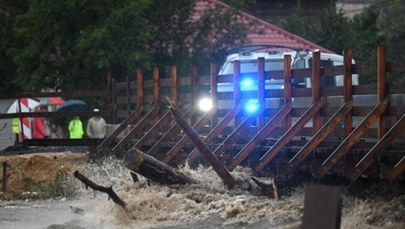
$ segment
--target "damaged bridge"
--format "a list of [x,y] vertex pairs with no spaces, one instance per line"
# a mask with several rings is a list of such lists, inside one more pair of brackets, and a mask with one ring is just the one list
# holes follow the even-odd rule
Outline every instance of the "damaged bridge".
[[[378,46],[378,62],[373,65],[352,64],[352,49],[345,49],[343,66],[321,67],[320,52],[313,52],[312,69],[291,69],[291,57],[286,56],[284,60],[284,71],[264,72],[264,59],[259,58],[257,64],[257,91],[241,91],[239,83],[240,79],[240,62],[234,61],[234,75],[218,76],[216,66],[212,63],[210,76],[198,76],[196,67],[192,67],[190,77],[178,77],[176,68],[172,67],[170,77],[165,78],[159,75],[159,70],[156,66],[151,76],[145,77],[141,69],[137,71],[136,80],[114,84],[113,91],[115,107],[114,118],[120,121],[120,125],[105,139],[96,148],[92,153],[94,157],[112,155],[122,156],[128,151],[137,149],[167,165],[192,164],[210,164],[229,187],[235,182],[227,175],[238,166],[247,166],[252,168],[257,175],[284,176],[288,177],[298,173],[308,173],[320,180],[329,174],[345,177],[354,182],[361,177],[376,177],[392,181],[403,178],[405,167],[405,95],[404,86],[389,82],[389,75],[404,74],[405,64],[387,61],[385,46]],[[214,101],[212,110],[202,112],[196,108],[196,103],[203,92],[209,92],[209,98]],[[343,75],[343,87],[321,85],[322,79]],[[284,79],[284,87],[280,89],[266,89],[264,82],[275,79]],[[245,110],[246,102],[255,98],[259,105],[257,110],[249,112]],[[301,79],[310,80],[311,88],[299,88],[293,83]],[[218,86],[225,83],[232,84],[234,89],[229,92],[218,91]],[[352,85],[352,74],[359,74],[360,85]],[[375,83],[366,84],[361,81],[366,75],[375,79]]]

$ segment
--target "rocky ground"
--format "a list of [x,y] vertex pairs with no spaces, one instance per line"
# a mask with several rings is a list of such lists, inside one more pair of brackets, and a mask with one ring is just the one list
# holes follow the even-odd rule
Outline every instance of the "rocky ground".
[[[36,198],[45,198],[57,194],[56,192],[63,192],[69,189],[63,181],[68,175],[70,178],[75,170],[79,170],[86,166],[88,159],[88,153],[81,150],[75,150],[53,151],[49,149],[42,149],[36,148],[25,151],[25,153],[21,152],[17,152],[13,155],[9,152],[0,156],[0,160],[2,167],[0,171],[0,178],[2,186],[0,198],[8,200],[13,199]],[[5,163],[7,165],[5,170],[4,168]]]

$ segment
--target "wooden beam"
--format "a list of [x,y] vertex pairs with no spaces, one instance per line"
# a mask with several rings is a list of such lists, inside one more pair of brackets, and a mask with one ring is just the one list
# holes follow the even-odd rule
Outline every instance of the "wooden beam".
[[178,85],[177,68],[174,66],[172,66],[171,69],[171,100],[175,101],[177,104],[178,100],[178,93],[177,89]]
[[[258,61],[258,77],[258,89],[257,93],[260,109],[264,109],[265,107],[265,79],[264,75],[265,69],[265,59],[264,57],[260,57],[257,61]],[[259,115],[258,125],[257,125],[259,130],[262,129],[265,123],[265,119],[264,115]]]
[[400,175],[405,172],[405,155],[394,167],[394,168],[388,171],[385,175],[386,178],[391,182],[392,182]]
[[223,155],[227,147],[234,142],[237,137],[239,137],[239,135],[240,131],[244,129],[248,123],[249,124],[253,119],[253,118],[257,118],[255,117],[263,111],[261,109],[260,111],[249,114],[245,119],[240,122],[238,126],[235,127],[235,128],[229,135],[214,151],[214,155],[218,156],[218,157]]
[[[352,101],[353,98],[352,93],[352,49],[348,48],[344,50],[344,86],[343,84],[344,92],[344,102],[348,103],[346,102]],[[351,132],[353,128],[353,123],[352,112],[348,112],[346,115],[344,124],[345,130],[344,128],[345,137],[349,135]]]
[[160,90],[159,92],[160,85],[159,72],[159,68],[156,66],[154,66],[153,71],[153,89],[154,87],[153,101],[154,107],[158,107],[159,106],[160,96]]
[[142,107],[144,100],[144,87],[143,74],[141,69],[137,69],[137,109],[143,108]]
[[[319,50],[313,52],[312,71],[311,77],[312,81],[312,102],[315,103],[320,100],[321,97],[320,92],[320,63],[321,63],[320,59],[320,55],[321,55]],[[314,132],[317,132],[321,127],[321,116],[320,112],[316,112],[318,113],[314,114],[313,121],[313,128]]]
[[388,105],[388,99],[386,98],[381,102],[380,102],[360,124],[352,132],[335,150],[323,163],[320,168],[316,175],[317,178],[322,178],[327,172],[331,170],[336,163],[345,155],[349,152],[350,149],[367,130],[380,116],[386,109]]
[[165,114],[146,132],[132,148],[140,148],[144,142],[146,140],[154,137],[153,134],[153,133],[158,132],[163,124],[167,122],[171,116],[170,110],[167,110]]
[[[284,104],[287,104],[292,103],[292,86],[291,81],[292,77],[291,70],[291,55],[285,55],[284,58]],[[289,111],[286,117],[285,116],[285,121],[284,126],[286,130],[292,127],[292,116],[290,112]]]
[[116,137],[123,131],[124,131],[127,126],[132,123],[137,119],[139,118],[143,111],[141,110],[135,110],[137,111],[132,112],[114,131],[97,146],[96,150],[91,153],[92,158],[93,157],[100,156],[101,154]]
[[126,202],[124,201],[113,191],[112,186],[108,187],[101,186],[96,184],[86,177],[79,172],[75,170],[74,175],[74,176],[86,185],[86,188],[89,187],[95,190],[106,193],[113,202],[125,209],[126,209]]
[[142,129],[147,123],[150,119],[155,117],[158,113],[159,110],[155,107],[151,110],[140,120],[136,124],[118,143],[112,148],[112,151],[116,151],[121,148],[123,143],[124,143],[132,136],[137,132],[142,131]]
[[202,141],[198,135],[194,130],[185,120],[184,116],[179,112],[175,103],[170,100],[170,109],[177,123],[181,126],[184,131],[190,138],[197,147],[214,170],[227,186],[227,187],[231,189],[235,186],[236,182],[230,173],[226,168],[219,160],[211,151],[207,145]]
[[[172,147],[170,151],[166,153],[165,157],[163,158],[162,162],[167,164],[177,155],[180,150],[184,148],[184,146],[188,143],[189,139],[188,135],[183,135],[183,137]],[[210,120],[211,116],[216,112],[212,111],[204,114],[203,117],[201,117],[197,123],[196,122],[192,128],[196,131],[198,131]]]
[[288,173],[291,174],[299,165],[303,161],[313,152],[316,148],[333,130],[353,108],[353,104],[351,100],[342,106],[327,122],[320,130],[315,133],[315,134],[288,163]]
[[161,184],[191,184],[198,182],[177,170],[163,163],[151,156],[135,148],[132,148],[127,151],[124,157],[124,163],[126,167],[132,171]]
[[[171,126],[155,143],[146,153],[152,156],[155,156],[158,152],[161,147],[162,142],[172,137],[173,137],[174,134],[179,132],[181,129],[177,123],[175,123],[171,125]],[[184,116],[188,118],[192,116],[194,114],[195,110],[193,106],[189,108],[184,115]]]
[[[233,97],[234,103],[235,105],[239,104],[241,99],[240,92],[240,87],[239,83],[240,79],[240,62],[239,60],[235,60],[234,62],[233,60]],[[239,124],[239,120],[238,115],[235,119],[235,126],[236,128]]]
[[286,133],[282,136],[280,138],[260,159],[258,163],[254,169],[254,171],[258,173],[266,167],[274,157],[276,157],[282,148],[295,136],[316,113],[320,110],[322,106],[320,102],[321,101],[318,101],[309,108],[298,120],[290,129],[286,131]]
[[[223,131],[227,126],[231,120],[232,120],[239,114],[242,109],[242,105],[238,103],[238,105],[231,109],[217,125],[212,129],[211,130],[204,139],[203,138],[204,143],[209,143],[217,137],[219,133]],[[194,161],[196,159],[199,154],[198,148],[194,148],[187,158],[187,162],[190,163]]]
[[279,112],[277,112],[269,122],[261,129],[259,131],[243,148],[238,154],[234,156],[230,162],[227,165],[228,170],[233,171],[250,153],[254,148],[276,128],[279,123],[285,119],[290,113],[292,109],[292,104],[288,103],[281,108]]
[[[211,63],[210,66],[210,85],[211,95],[211,99],[213,103],[213,108],[211,109],[217,110],[218,108],[217,88],[217,77],[218,79],[217,72],[217,65],[213,63]],[[211,126],[216,126],[218,122],[218,116],[216,112],[212,115]]]
[[376,143],[372,149],[370,149],[368,153],[358,162],[354,168],[353,172],[351,173],[350,178],[351,182],[353,182],[357,180],[366,170],[377,158],[377,156],[381,151],[389,146],[395,138],[397,138],[403,131],[405,127],[405,115],[403,115],[385,135]]
[[[386,81],[386,50],[385,46],[381,45],[378,46],[377,61],[377,84],[378,90],[377,94],[378,98],[378,102],[382,102],[386,96],[386,86],[387,88]],[[378,137],[381,138],[385,133],[387,126],[387,117],[385,112],[379,117],[378,130]]]

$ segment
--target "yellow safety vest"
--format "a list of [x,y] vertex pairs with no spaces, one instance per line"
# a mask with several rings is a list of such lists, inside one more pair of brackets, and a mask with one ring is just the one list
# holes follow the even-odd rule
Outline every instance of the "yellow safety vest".
[[19,125],[20,121],[19,123],[19,118],[13,118],[12,121],[12,133],[17,134],[19,133]]

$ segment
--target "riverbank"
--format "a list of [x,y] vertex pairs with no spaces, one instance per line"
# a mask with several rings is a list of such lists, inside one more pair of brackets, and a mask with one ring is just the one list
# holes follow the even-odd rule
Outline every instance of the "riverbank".
[[[279,201],[263,196],[256,195],[242,190],[228,190],[212,168],[199,167],[195,170],[186,167],[180,168],[182,172],[199,181],[198,185],[166,186],[156,184],[140,177],[140,182],[134,183],[127,168],[123,167],[121,161],[109,158],[98,164],[88,163],[88,153],[56,152],[38,152],[23,155],[1,156],[2,161],[6,161],[11,166],[8,170],[8,191],[3,193],[3,199],[0,203],[0,228],[22,229],[29,225],[33,228],[66,229],[123,228],[223,228],[229,229],[238,228],[258,229],[263,228],[298,228],[304,212],[304,186],[297,187],[287,196],[283,196]],[[385,183],[369,182],[359,188],[356,194],[350,193],[348,187],[344,187],[342,195],[343,202],[341,228],[361,228],[372,229],[379,228],[388,229],[405,228],[405,194],[401,186],[391,187]],[[114,190],[127,204],[127,209],[123,210],[108,199],[106,194],[86,189],[82,183],[73,177],[74,170],[78,170],[96,183],[105,186],[112,186]],[[237,178],[246,179],[252,176],[252,170],[239,167],[231,173]]]
[[2,190],[0,198],[7,200],[31,198],[38,199],[48,198],[60,195],[68,195],[69,190],[72,191],[66,183],[67,180],[71,180],[72,174],[75,170],[80,170],[86,167],[88,157],[88,153],[56,152],[39,152],[35,153],[1,156],[0,157],[3,167],[6,162],[6,174],[3,174],[4,168],[0,170],[0,178],[2,185]]

